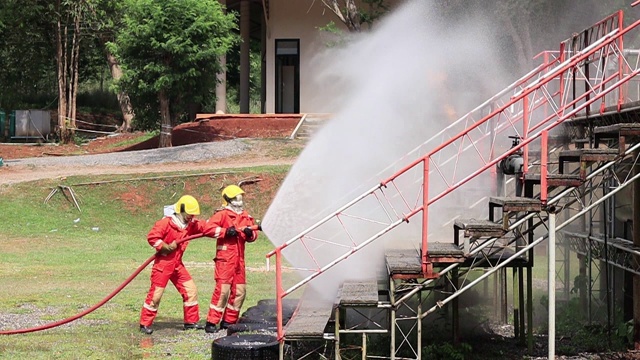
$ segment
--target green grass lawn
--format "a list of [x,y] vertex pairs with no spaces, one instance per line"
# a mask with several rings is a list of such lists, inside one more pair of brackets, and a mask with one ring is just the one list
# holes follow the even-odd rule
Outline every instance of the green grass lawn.
[[[153,223],[162,216],[163,205],[173,204],[182,194],[191,194],[200,201],[204,220],[220,205],[220,187],[257,174],[265,181],[245,186],[247,209],[256,218],[262,217],[289,167],[260,167],[240,170],[236,173],[222,176],[181,177],[148,181],[128,181],[72,187],[80,201],[81,212],[60,191],[44,204],[44,199],[58,183],[54,180],[26,183],[0,188],[0,275],[0,330],[37,326],[67,318],[96,304],[117,287],[141,264],[154,253],[147,243],[146,235]],[[0,336],[0,359],[113,359],[160,358],[201,359],[210,358],[212,337],[202,332],[182,332],[182,301],[175,288],[169,286],[164,296],[154,326],[156,332],[151,336],[140,334],[138,328],[140,310],[149,286],[150,265],[107,304],[76,322],[49,330],[19,335]],[[201,320],[205,318],[214,285],[212,259],[215,253],[215,239],[203,238],[191,241],[184,260],[198,286]],[[254,270],[248,272],[248,294],[243,310],[255,305],[259,299],[275,298],[275,273],[265,271],[265,254],[273,249],[271,242],[262,233],[259,240],[247,247],[247,266]],[[69,184],[118,179],[115,175],[96,177],[72,177],[64,181]],[[285,281],[291,284],[295,279],[292,273]]]

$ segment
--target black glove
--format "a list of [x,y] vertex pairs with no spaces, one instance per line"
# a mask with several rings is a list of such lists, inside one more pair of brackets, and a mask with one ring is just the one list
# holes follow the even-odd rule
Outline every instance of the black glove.
[[262,229],[261,224],[258,224],[257,229],[258,231],[262,231]]
[[243,230],[243,232],[247,239],[251,240],[253,237],[253,230],[249,227],[245,227]]
[[232,226],[228,228],[227,229],[225,235],[226,236],[230,237],[234,237],[237,236],[238,233],[235,227],[236,226]]

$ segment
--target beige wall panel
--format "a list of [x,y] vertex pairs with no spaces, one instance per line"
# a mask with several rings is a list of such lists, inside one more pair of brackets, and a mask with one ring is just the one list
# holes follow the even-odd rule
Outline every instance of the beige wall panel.
[[323,50],[325,45],[319,38],[320,31],[318,27],[324,26],[332,20],[337,24],[342,25],[335,15],[324,7],[320,0],[270,0],[270,15],[266,49],[267,53],[267,78],[266,83],[267,94],[266,113],[273,113],[275,109],[275,63],[274,48],[276,39],[300,39],[300,113],[322,112],[322,109],[313,109],[308,106],[311,87],[308,74],[313,71],[309,64],[314,55]]

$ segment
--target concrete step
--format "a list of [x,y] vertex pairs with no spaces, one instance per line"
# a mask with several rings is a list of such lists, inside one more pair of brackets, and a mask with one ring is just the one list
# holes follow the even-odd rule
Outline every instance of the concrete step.
[[333,115],[331,114],[317,113],[310,113],[304,115],[298,125],[294,130],[291,136],[293,138],[307,139],[314,135],[315,133],[331,119]]
[[564,174],[564,162],[580,162],[580,175],[582,178],[586,177],[586,168],[590,163],[603,161],[607,162],[616,159],[619,155],[619,151],[616,149],[599,149],[587,148],[583,149],[564,150],[560,152],[558,159],[559,173]]
[[505,234],[505,230],[503,229],[502,225],[488,220],[468,219],[458,219],[454,221],[454,230],[456,235],[458,235],[460,231],[464,231],[464,237],[478,238],[483,237],[500,237]]
[[603,140],[617,140],[618,154],[623,155],[626,150],[626,143],[633,138],[636,138],[640,136],[640,123],[622,123],[624,124],[619,124],[597,127],[593,129],[595,147],[597,148]]
[[[562,187],[571,187],[580,186],[584,180],[577,174],[547,174],[547,185],[549,188]],[[541,181],[541,174],[537,173],[527,173],[525,176],[525,184],[529,183],[536,185],[540,185]]]
[[509,218],[513,215],[522,212],[538,212],[542,211],[542,203],[539,199],[523,197],[490,197],[489,202],[489,221],[495,221],[495,208],[502,208],[502,226],[505,230],[509,228]]
[[481,238],[491,238],[504,236],[506,232],[503,226],[500,224],[486,220],[470,219],[459,219],[454,222],[454,244],[460,246],[460,233],[462,230],[464,238],[462,242],[464,255],[470,253],[470,244]]

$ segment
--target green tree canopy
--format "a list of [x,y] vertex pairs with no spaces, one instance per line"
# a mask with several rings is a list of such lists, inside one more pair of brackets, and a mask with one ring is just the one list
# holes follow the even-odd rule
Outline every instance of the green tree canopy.
[[0,89],[0,107],[7,109],[14,109],[20,106],[26,106],[25,98],[52,91],[56,87],[55,78],[54,39],[52,35],[54,27],[48,15],[50,9],[46,2],[41,0],[27,0],[23,1],[9,0],[0,0],[0,65]]
[[217,73],[222,70],[219,59],[238,41],[236,19],[235,14],[226,14],[217,0],[127,0],[123,25],[116,33],[115,41],[110,44],[110,48],[117,56],[124,73],[119,86],[129,94],[136,113],[135,121],[137,126],[143,128],[156,128],[161,122],[161,146],[170,146],[169,130],[180,116],[186,113],[190,104],[203,102],[215,89]]

